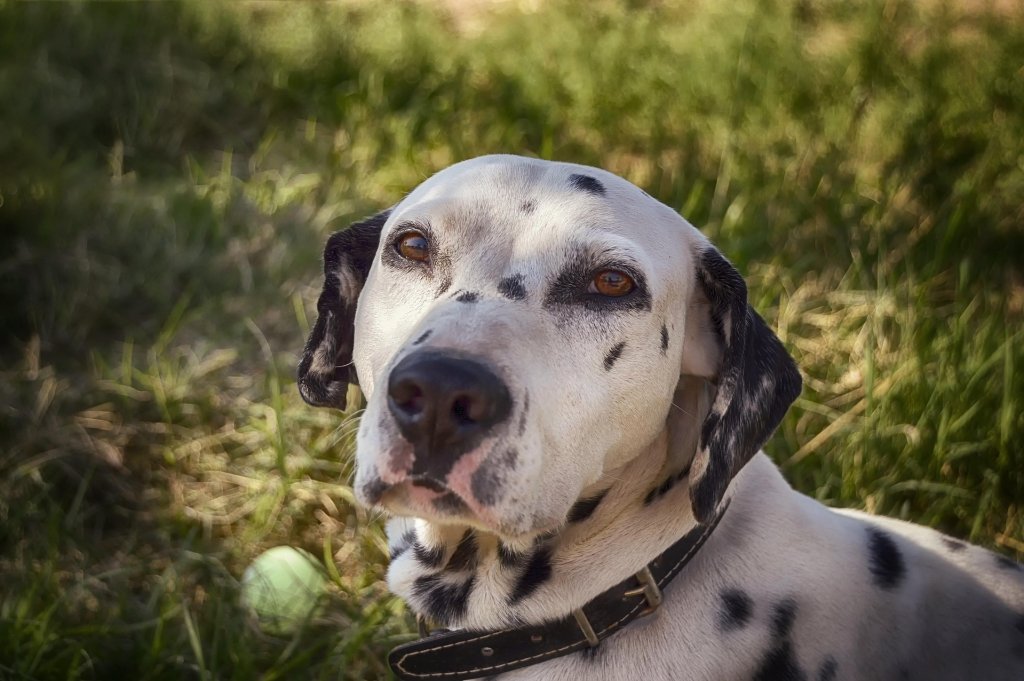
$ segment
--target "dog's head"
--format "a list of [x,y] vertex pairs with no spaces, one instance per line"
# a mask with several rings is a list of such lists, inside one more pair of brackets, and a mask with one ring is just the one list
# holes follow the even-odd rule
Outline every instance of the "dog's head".
[[368,401],[358,433],[356,491],[363,504],[383,506],[395,514],[476,526],[510,537],[551,529],[561,523],[583,489],[650,446],[673,419],[673,395],[682,378],[701,377],[714,388],[711,404],[691,444],[690,493],[695,519],[709,519],[731,480],[767,439],[800,389],[800,375],[780,342],[748,305],[745,283],[729,262],[688,222],[629,182],[596,168],[505,156],[488,156],[457,164],[428,179],[392,209],[330,236],[324,256],[325,282],[318,304],[319,315],[299,366],[299,391],[310,404],[344,408],[347,383],[358,381]]

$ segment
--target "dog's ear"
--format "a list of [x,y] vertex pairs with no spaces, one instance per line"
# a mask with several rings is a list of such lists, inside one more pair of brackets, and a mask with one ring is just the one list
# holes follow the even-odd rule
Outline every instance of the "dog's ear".
[[699,438],[690,468],[690,493],[694,516],[701,523],[712,518],[731,480],[762,446],[777,427],[789,406],[800,392],[802,381],[794,361],[760,316],[748,305],[746,284],[734,267],[710,244],[702,242],[695,256],[696,277],[687,310],[681,375],[702,377],[714,386],[714,393],[700,429]]
[[388,209],[331,235],[324,250],[324,285],[317,303],[318,317],[305,345],[298,368],[298,388],[303,399],[310,405],[345,409],[348,383],[358,383],[352,360],[354,333],[354,320],[358,298],[367,277],[378,246],[382,229],[390,213]]

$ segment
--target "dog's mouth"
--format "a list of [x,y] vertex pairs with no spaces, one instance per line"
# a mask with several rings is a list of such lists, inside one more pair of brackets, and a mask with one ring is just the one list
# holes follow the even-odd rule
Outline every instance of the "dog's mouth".
[[504,485],[514,473],[504,458],[491,456],[504,444],[497,438],[489,438],[467,452],[455,454],[443,451],[417,451],[410,443],[395,437],[364,469],[368,475],[360,482],[358,489],[359,500],[365,505],[380,507],[395,516],[412,516],[448,524],[466,522],[494,530],[502,524],[501,502],[506,493]]
[[422,488],[435,493],[453,493],[445,484],[428,475],[412,475],[408,481],[413,488]]
[[504,525],[493,509],[483,505],[470,494],[461,493],[444,482],[428,475],[411,475],[398,483],[390,484],[382,482],[367,501],[388,511],[394,515],[419,517],[443,524],[470,524],[486,530],[499,531]]

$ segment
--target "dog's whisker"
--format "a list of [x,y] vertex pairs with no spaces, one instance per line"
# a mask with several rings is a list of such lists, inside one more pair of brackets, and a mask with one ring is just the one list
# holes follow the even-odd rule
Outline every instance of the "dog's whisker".
[[694,414],[688,411],[674,402],[670,402],[671,406],[679,411],[685,415],[691,417],[695,416]]

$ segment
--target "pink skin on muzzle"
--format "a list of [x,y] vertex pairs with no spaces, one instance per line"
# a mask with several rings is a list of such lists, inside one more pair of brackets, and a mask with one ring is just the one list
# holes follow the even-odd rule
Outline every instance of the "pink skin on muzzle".
[[[433,501],[445,494],[416,484],[409,480],[414,461],[412,447],[403,441],[399,446],[391,448],[383,457],[384,463],[378,466],[378,472],[381,480],[391,487],[390,494],[397,494],[398,501],[425,516],[435,515],[432,505]],[[482,522],[489,525],[497,522],[492,510],[482,504],[472,492],[472,480],[475,473],[486,460],[495,442],[494,438],[485,441],[459,458],[444,480],[445,486],[462,500],[473,514]]]

